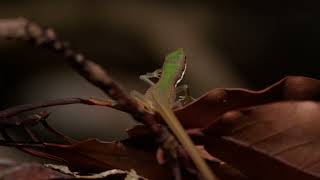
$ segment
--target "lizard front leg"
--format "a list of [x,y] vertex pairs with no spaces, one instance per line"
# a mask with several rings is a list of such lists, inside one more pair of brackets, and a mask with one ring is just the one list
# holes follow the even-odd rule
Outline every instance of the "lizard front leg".
[[144,74],[146,75],[140,75],[139,78],[140,79],[146,82],[150,85],[153,86],[155,83],[150,79],[154,78],[159,79],[161,77],[162,69],[159,69],[155,70],[156,71],[149,73]]

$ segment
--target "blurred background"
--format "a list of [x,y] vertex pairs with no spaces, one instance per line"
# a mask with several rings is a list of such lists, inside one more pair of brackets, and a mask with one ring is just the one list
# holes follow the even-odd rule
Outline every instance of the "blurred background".
[[[148,85],[138,79],[139,75],[152,71],[160,67],[166,54],[180,47],[184,48],[187,56],[188,64],[185,83],[189,84],[193,96],[198,97],[211,89],[218,87],[240,87],[256,89],[260,89],[265,87],[287,75],[301,75],[319,78],[320,57],[319,53],[320,31],[319,5],[317,1],[295,1],[273,0],[269,1],[231,0],[196,1],[160,1],[132,0],[110,1],[84,0],[72,1],[0,0],[0,18],[26,17],[40,24],[55,28],[60,37],[71,42],[72,46],[107,69],[114,79],[121,83],[125,91],[137,90],[144,93]],[[15,105],[66,97],[90,97],[107,98],[102,92],[88,83],[68,66],[63,58],[47,50],[35,47],[26,42],[18,41],[11,41],[0,39],[0,108],[2,109]],[[68,105],[48,109],[52,114],[49,119],[49,123],[64,133],[78,139],[96,137],[106,140],[111,140],[127,137],[124,130],[135,124],[129,116],[110,109],[77,105]]]

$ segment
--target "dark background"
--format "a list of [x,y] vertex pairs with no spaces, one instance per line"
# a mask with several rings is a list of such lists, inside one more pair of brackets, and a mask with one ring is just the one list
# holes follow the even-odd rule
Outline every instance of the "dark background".
[[[0,18],[26,17],[43,25],[54,27],[61,37],[71,42],[72,46],[107,69],[114,79],[118,80],[128,92],[134,89],[142,92],[147,88],[146,84],[138,79],[139,75],[160,67],[165,55],[176,48],[181,47],[185,49],[188,61],[188,68],[185,82],[190,85],[193,96],[197,97],[209,90],[218,87],[243,87],[257,89],[263,88],[287,75],[301,75],[320,78],[319,45],[320,39],[319,6],[317,1],[295,1],[273,0],[269,1],[229,0],[197,1],[152,1],[142,0],[104,1],[84,0],[72,1],[0,0]],[[88,83],[68,67],[63,58],[47,50],[35,47],[25,42],[0,39],[0,46],[0,105],[1,109],[15,105],[65,97],[95,97],[106,98],[103,93]],[[52,125],[68,135],[81,139],[92,137],[98,137],[105,140],[112,140],[116,137],[126,137],[124,130],[135,124],[129,116],[109,109],[76,105],[53,108],[49,110],[52,114],[49,121]]]

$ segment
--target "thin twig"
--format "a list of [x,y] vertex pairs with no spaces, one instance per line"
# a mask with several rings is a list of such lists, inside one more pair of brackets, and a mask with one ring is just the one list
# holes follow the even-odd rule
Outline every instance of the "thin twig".
[[77,104],[82,103],[82,100],[79,98],[68,98],[64,99],[50,100],[48,101],[31,104],[27,104],[16,106],[0,111],[0,118],[7,118],[18,114],[27,111],[29,111],[37,109],[42,108],[53,106],[62,105],[73,104]]
[[71,143],[71,144],[74,143],[78,142],[78,141],[61,133],[53,128],[53,127],[50,126],[47,121],[42,121],[41,123],[43,126],[44,127],[52,133],[59,137],[63,138],[65,141]]
[[[0,131],[0,132],[2,136],[5,140],[5,142],[12,143],[14,143],[13,139],[10,137],[5,128],[1,128]],[[0,144],[2,145],[1,142]]]
[[54,106],[66,105],[73,104],[77,104],[94,105],[108,107],[122,111],[125,111],[125,109],[120,109],[119,104],[114,101],[110,100],[97,100],[93,98],[86,99],[82,98],[65,98],[63,99],[47,100],[47,101],[29,104],[20,105],[8,108],[1,111],[0,112],[0,119],[2,118],[6,118],[14,116],[20,113],[37,109],[42,108]]
[[43,148],[46,146],[40,143],[34,143],[18,142],[9,142],[6,140],[0,140],[0,145],[3,146],[21,147],[32,147]]
[[38,143],[42,142],[41,141],[37,136],[35,133],[35,132],[32,131],[32,129],[29,129],[31,128],[25,125],[23,127],[27,134],[29,135],[33,142]]
[[173,176],[174,176],[175,180],[182,180],[181,173],[181,169],[179,165],[179,163],[176,159],[176,161],[172,163],[171,167]]
[[45,111],[41,111],[43,112],[34,113],[29,115],[23,115],[21,116],[17,114],[13,115],[15,116],[5,117],[1,117],[0,120],[0,125],[3,127],[7,127],[25,125],[34,125],[41,121],[49,116],[49,113]]

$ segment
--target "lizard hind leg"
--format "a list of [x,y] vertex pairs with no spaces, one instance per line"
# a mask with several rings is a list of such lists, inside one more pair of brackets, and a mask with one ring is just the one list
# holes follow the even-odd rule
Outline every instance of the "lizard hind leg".
[[177,97],[176,101],[176,105],[174,106],[179,107],[180,107],[190,103],[194,101],[195,99],[191,96],[190,91],[190,89],[188,85],[187,84],[183,84],[183,85],[177,87],[176,90],[176,97]]
[[134,90],[130,92],[130,96],[141,106],[145,108],[144,109],[148,111],[153,113],[153,108],[154,110],[152,103],[145,98],[144,95],[137,91]]

